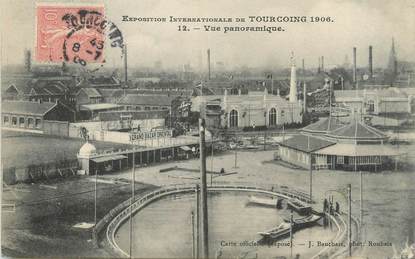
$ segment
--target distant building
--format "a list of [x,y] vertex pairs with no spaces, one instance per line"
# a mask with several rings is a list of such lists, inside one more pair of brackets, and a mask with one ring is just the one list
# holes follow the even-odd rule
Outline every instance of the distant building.
[[45,102],[41,103],[37,102],[21,101],[2,101],[2,127],[8,129],[17,130],[15,129],[24,130],[32,130],[43,131],[45,121],[62,121],[73,122],[75,119],[75,111],[60,102],[50,103],[52,102]]
[[79,83],[79,87],[84,88],[120,88],[122,85],[121,81],[116,77],[114,76],[106,76],[102,75],[97,77],[93,76],[94,77],[83,78]]
[[117,104],[123,106],[125,110],[133,110],[137,111],[146,110],[146,111],[151,110],[171,110],[172,100],[176,97],[172,97],[164,95],[142,95],[128,94],[123,96],[118,100]]
[[297,123],[302,123],[302,105],[298,102],[290,102],[277,95],[271,95],[266,90],[262,91],[252,91],[245,95],[241,94],[233,95],[228,95],[226,90],[224,95],[197,96],[192,98],[192,111],[199,111],[206,120],[206,124],[211,127],[224,127],[233,128],[256,127],[262,126],[273,127],[279,125]]
[[95,88],[81,88],[75,95],[76,103],[76,107],[78,111],[82,105],[89,104],[97,104],[103,102],[103,97],[99,91]]
[[285,140],[280,144],[279,155],[282,160],[305,168],[322,169],[367,170],[380,170],[389,166],[393,166],[394,162],[401,153],[392,146],[388,144],[388,137],[384,133],[357,120],[353,120],[348,123],[344,123],[332,117],[321,119],[321,120],[302,129],[300,134],[295,135],[290,138]]
[[93,120],[81,122],[76,123],[77,126],[82,126],[88,129],[88,131],[98,131],[102,130],[111,131],[128,131],[132,130],[143,131],[150,131],[157,128],[161,128],[165,127],[166,118],[169,112],[167,111],[118,111],[115,110],[111,111],[96,111],[96,113]]
[[79,114],[77,118],[79,120],[99,120],[99,114],[103,112],[115,111],[119,111],[124,109],[124,107],[120,105],[111,103],[97,103],[93,104],[88,104],[80,105],[79,110]]
[[71,105],[75,100],[71,90],[76,87],[76,82],[74,78],[70,77],[62,76],[60,77],[51,77],[29,78],[13,78],[8,80],[2,81],[2,89],[4,89],[2,93],[2,99],[7,100],[24,100],[33,101],[54,102],[58,100]]
[[335,98],[335,102],[344,104],[349,107],[353,110],[365,114],[373,114],[396,113],[410,113],[411,111],[410,103],[411,99],[405,92],[401,91],[397,88],[386,88],[388,89],[362,90],[354,90],[338,91],[334,91]]

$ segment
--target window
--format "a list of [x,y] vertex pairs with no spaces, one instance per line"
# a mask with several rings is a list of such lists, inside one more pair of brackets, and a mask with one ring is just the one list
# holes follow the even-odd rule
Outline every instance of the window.
[[281,110],[281,117],[284,117],[285,113],[285,111],[283,110]]
[[238,111],[234,110],[233,109],[230,113],[229,117],[230,117],[229,121],[230,127],[238,127]]
[[35,121],[35,127],[37,128],[41,128],[41,119],[38,119],[38,117]]
[[30,128],[34,128],[34,119],[32,118],[28,118],[27,122],[28,120],[28,127]]
[[269,125],[272,126],[276,125],[276,110],[275,108],[271,108],[269,112]]
[[9,125],[10,121],[10,120],[9,116],[4,116],[3,119],[3,124],[5,125]]
[[152,110],[158,110],[158,107],[152,107]]
[[147,107],[146,105],[145,110],[150,110],[151,109],[148,105]]
[[12,124],[13,126],[17,126],[17,117],[12,117]]
[[374,112],[374,102],[373,100],[369,100],[367,103],[367,112],[372,113],[370,112]]
[[25,127],[25,118],[23,117],[19,117],[19,127]]
[[337,164],[344,164],[344,156],[337,156]]

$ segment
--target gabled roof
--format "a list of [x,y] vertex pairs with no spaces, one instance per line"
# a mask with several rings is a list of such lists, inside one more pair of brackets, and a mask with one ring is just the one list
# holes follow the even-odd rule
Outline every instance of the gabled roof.
[[301,129],[302,131],[314,133],[328,133],[332,131],[340,128],[346,125],[343,123],[335,117],[328,117],[326,118],[320,119],[320,120]]
[[297,134],[286,140],[279,144],[283,146],[284,146],[301,151],[306,152],[311,152],[336,144],[336,142],[329,141],[324,139],[312,136],[308,136],[299,134]]
[[385,134],[380,131],[361,122],[356,120],[353,120],[352,122],[327,134],[328,137],[331,137],[339,139],[348,139],[369,140],[383,140],[388,138]]
[[79,94],[82,90],[87,96],[91,98],[92,97],[102,97],[102,95],[96,90],[98,89],[92,88],[82,88],[78,91],[77,95],[79,95]]
[[118,104],[137,105],[145,105],[164,106],[170,106],[172,101],[175,97],[172,97],[164,95],[134,95],[128,94],[124,96],[118,101]]
[[11,87],[16,88],[20,95],[21,94],[25,93],[25,92],[28,87],[29,82],[30,84],[31,78],[2,78],[1,81],[1,86],[2,92],[4,92],[8,90]]
[[22,101],[3,101],[2,104],[2,113],[24,114],[27,115],[38,115],[42,116],[48,112],[50,110],[57,105],[57,103],[47,102],[40,103],[36,102]]

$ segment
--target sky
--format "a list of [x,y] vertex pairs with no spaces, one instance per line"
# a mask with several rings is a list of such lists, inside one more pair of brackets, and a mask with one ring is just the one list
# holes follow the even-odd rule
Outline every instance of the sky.
[[[128,45],[128,62],[130,66],[143,66],[152,67],[156,61],[161,61],[164,68],[176,68],[187,63],[196,68],[206,68],[206,50],[210,47],[212,63],[222,62],[229,68],[240,66],[279,68],[289,67],[291,51],[295,54],[297,67],[301,64],[301,59],[305,60],[306,67],[318,67],[318,56],[324,56],[326,68],[344,63],[346,54],[352,62],[352,48],[357,47],[357,63],[361,68],[368,64],[368,46],[373,45],[374,67],[384,67],[387,63],[393,36],[395,40],[396,49],[399,60],[415,61],[415,0],[409,0],[294,0],[234,0],[119,0],[85,1],[65,1],[66,4],[104,4],[107,18],[119,27]],[[23,0],[1,0],[1,64],[23,64],[23,49],[34,49],[36,37],[35,1]],[[254,16],[331,16],[335,21],[328,23],[265,23],[261,22],[221,24],[205,23],[196,24],[186,23],[191,28],[205,25],[235,26],[284,26],[285,32],[237,32],[229,33],[194,30],[183,32],[177,30],[179,23],[123,22],[122,15],[137,17],[228,17],[232,18]],[[118,49],[106,52],[113,65],[119,65],[120,61]],[[59,1],[41,1],[55,3]]]

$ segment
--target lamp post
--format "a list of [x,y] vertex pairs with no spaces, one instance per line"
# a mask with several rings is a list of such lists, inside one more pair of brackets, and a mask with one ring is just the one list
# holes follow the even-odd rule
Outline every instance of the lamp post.
[[200,170],[201,176],[201,206],[202,210],[201,217],[201,222],[202,226],[201,230],[202,234],[201,236],[202,244],[202,250],[203,258],[209,258],[209,251],[208,228],[208,219],[207,196],[206,173],[206,154],[205,145],[206,147],[205,140],[205,122],[203,119],[199,119],[200,151],[200,160],[201,166]]

